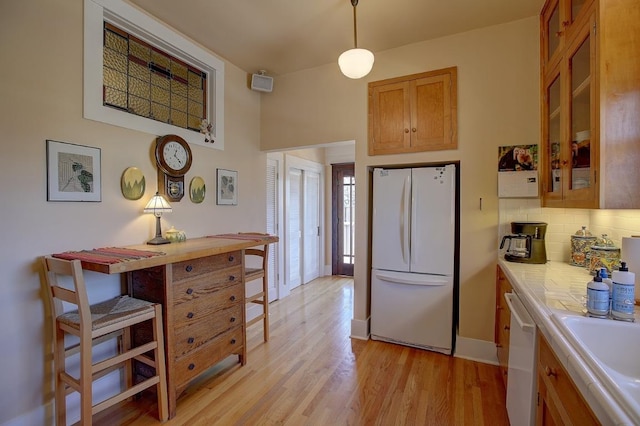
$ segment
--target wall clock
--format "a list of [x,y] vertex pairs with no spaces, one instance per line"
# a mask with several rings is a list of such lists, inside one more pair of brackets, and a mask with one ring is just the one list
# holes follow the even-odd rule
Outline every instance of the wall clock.
[[167,135],[158,138],[156,141],[155,155],[158,168],[158,192],[166,196],[169,202],[178,202],[184,197],[184,177],[190,168],[192,163],[192,152],[187,142],[179,136],[175,135]]

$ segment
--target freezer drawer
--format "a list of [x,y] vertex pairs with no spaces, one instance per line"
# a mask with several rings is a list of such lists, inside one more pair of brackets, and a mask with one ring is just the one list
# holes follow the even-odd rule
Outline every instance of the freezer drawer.
[[375,340],[381,340],[451,354],[452,350],[453,296],[453,277],[433,275],[384,271],[373,269],[371,276],[372,293],[371,306],[371,337]]

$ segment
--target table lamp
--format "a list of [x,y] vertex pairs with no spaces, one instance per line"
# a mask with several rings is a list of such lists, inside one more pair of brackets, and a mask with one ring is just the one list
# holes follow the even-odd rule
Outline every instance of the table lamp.
[[147,213],[153,213],[156,217],[156,233],[155,237],[147,242],[147,244],[154,245],[167,244],[171,242],[167,239],[162,237],[161,230],[161,226],[160,219],[163,213],[169,213],[173,211],[170,205],[163,196],[162,196],[157,192],[149,201],[142,212]]

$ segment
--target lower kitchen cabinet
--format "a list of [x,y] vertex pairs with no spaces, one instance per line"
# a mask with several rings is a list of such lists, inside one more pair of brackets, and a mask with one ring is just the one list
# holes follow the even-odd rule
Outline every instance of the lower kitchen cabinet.
[[537,374],[538,378],[538,397],[536,419],[536,425],[568,425],[584,426],[600,424],[567,372],[557,358],[545,338],[539,334]]
[[503,382],[506,388],[507,382],[509,351],[509,340],[511,313],[509,308],[505,301],[504,294],[512,292],[512,286],[508,279],[505,275],[500,266],[497,266],[496,285],[496,302],[495,325],[495,340],[500,369],[502,374]]

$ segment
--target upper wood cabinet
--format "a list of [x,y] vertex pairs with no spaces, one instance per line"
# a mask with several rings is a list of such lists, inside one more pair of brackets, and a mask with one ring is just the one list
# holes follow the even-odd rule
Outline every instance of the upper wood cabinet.
[[640,19],[637,0],[547,0],[541,14],[541,83],[542,151],[541,159],[542,205],[548,207],[604,208],[640,208],[640,169],[637,165],[640,160],[640,51],[630,40],[640,39]]
[[435,150],[457,149],[457,67],[444,69],[379,81],[368,83],[369,112],[368,119],[369,155],[393,154]]

